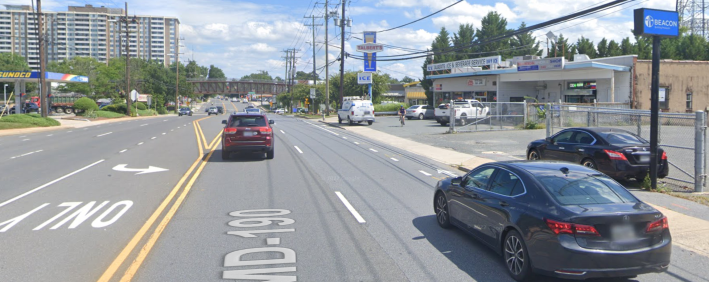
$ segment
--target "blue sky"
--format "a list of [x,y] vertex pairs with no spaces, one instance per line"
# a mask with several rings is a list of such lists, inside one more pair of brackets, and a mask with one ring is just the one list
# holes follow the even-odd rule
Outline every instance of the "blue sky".
[[[227,76],[236,78],[264,69],[274,76],[284,76],[285,68],[282,50],[292,48],[299,49],[297,70],[312,71],[312,30],[306,26],[312,20],[302,18],[311,15],[322,16],[324,12],[324,0],[265,0],[259,1],[225,0],[128,0],[130,14],[177,16],[181,21],[181,35],[184,39],[181,58],[183,62],[192,57],[200,64],[207,65],[213,64],[223,69]],[[460,23],[470,23],[479,28],[482,17],[490,11],[496,11],[508,19],[509,28],[517,28],[523,21],[530,25],[572,13],[610,0],[466,0],[441,13],[406,27],[378,34],[377,42],[418,50],[426,49],[442,27],[446,27],[452,35]],[[353,26],[347,29],[346,51],[354,54],[354,47],[362,41],[350,37],[359,32],[381,30],[403,24],[427,15],[453,3],[458,0],[354,0],[346,2],[347,16],[353,20]],[[562,33],[572,41],[583,35],[597,43],[603,37],[618,40],[631,35],[633,9],[642,7],[675,10],[675,0],[635,0],[621,7],[534,33],[540,40],[547,31]],[[378,69],[398,78],[406,76],[421,77],[422,59],[397,62],[379,62]],[[65,11],[69,5],[80,5],[91,4],[95,6],[123,7],[123,1],[107,1],[73,0],[69,1],[43,0],[44,10]],[[320,73],[325,61],[324,40],[324,28],[320,26],[316,28],[316,67]],[[330,19],[329,38],[331,45],[339,45],[339,31]],[[359,70],[364,66],[361,60],[347,59],[345,67],[349,70]],[[329,48],[328,60],[332,63],[339,55],[339,49]],[[341,12],[340,1],[330,0],[330,10]],[[389,49],[379,55],[401,54],[407,51]],[[30,4],[29,0],[4,0],[9,4]],[[330,70],[331,74],[339,70],[339,64],[333,64]],[[316,19],[316,24],[323,24],[323,19]]]

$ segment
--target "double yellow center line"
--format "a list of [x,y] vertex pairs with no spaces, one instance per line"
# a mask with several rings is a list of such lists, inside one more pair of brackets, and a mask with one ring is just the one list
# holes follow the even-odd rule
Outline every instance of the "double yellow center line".
[[[181,178],[168,195],[109,266],[98,280],[100,282],[105,282],[110,281],[136,247],[155,223],[158,218],[172,201],[180,189],[186,181],[187,183],[179,196],[172,205],[143,246],[140,250],[137,256],[128,267],[125,272],[120,281],[131,281],[141,265],[144,261],[158,239],[188,194],[196,180],[213,154],[217,146],[222,132],[220,131],[210,144],[208,145],[201,128],[198,122],[210,118],[207,117],[193,121],[194,128],[198,146],[198,157],[193,163],[185,174]],[[204,155],[204,149],[210,150],[205,159]],[[187,180],[198,165],[199,166],[188,182]]]

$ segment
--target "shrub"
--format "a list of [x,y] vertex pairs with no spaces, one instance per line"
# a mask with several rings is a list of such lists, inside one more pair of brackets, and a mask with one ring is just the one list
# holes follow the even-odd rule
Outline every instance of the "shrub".
[[405,109],[406,108],[410,107],[406,104],[402,103],[391,103],[389,104],[384,104],[374,105],[374,110],[377,112],[391,112],[398,111],[401,106],[403,105]]
[[[101,110],[95,112],[96,116],[100,117],[109,118],[117,118],[125,116],[124,114],[110,111]],[[105,110],[105,107],[104,108]]]
[[107,106],[101,109],[104,111],[110,111],[116,113],[123,114],[127,113],[126,112],[127,107],[126,104],[115,104]]
[[144,103],[140,102],[136,102],[136,106],[138,110],[147,110],[147,106]]
[[95,101],[87,97],[83,97],[78,99],[74,102],[73,108],[76,110],[84,111],[91,110],[98,110],[98,106]]
[[542,124],[531,121],[530,121],[525,124],[525,129],[544,129],[546,128],[545,124]]
[[6,122],[15,123],[28,124],[36,126],[46,127],[53,126],[58,126],[61,124],[57,120],[50,118],[44,118],[37,114],[14,114],[16,115],[11,115],[0,118],[0,122]]
[[167,114],[167,110],[163,107],[159,107],[161,108],[158,108],[158,112],[160,115],[164,115]]

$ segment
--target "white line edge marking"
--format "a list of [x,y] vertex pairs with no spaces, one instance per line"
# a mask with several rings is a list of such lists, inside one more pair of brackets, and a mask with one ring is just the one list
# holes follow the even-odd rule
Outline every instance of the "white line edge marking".
[[166,135],[166,133],[162,133],[162,135]]
[[143,124],[139,126],[143,127],[141,126],[147,126],[149,124]]
[[140,145],[139,146],[145,143],[143,142],[141,142],[136,145]]
[[49,134],[49,135],[46,136],[49,137],[53,136],[53,134]]
[[119,153],[123,153],[127,151],[127,149],[126,149],[119,151]]
[[35,151],[27,153],[17,156],[12,157],[9,159],[13,159],[17,158],[22,157],[36,153],[42,152],[44,150],[39,150]]
[[346,139],[348,138],[343,136],[343,137],[341,138]]
[[112,134],[112,132],[108,132],[108,133],[101,134],[96,136],[97,137],[101,137],[107,135]]
[[303,153],[299,147],[298,146],[294,146],[297,151],[302,154],[303,154]]
[[98,161],[77,170],[61,177],[56,179],[36,188],[22,194],[13,198],[2,203],[0,203],[0,207],[2,207],[17,200],[35,192],[45,188],[51,185],[71,176],[89,168],[102,162],[106,160],[102,159]]
[[28,141],[32,139],[30,139],[24,139],[21,141]]
[[283,134],[284,134],[286,133],[282,130],[279,131]]
[[338,191],[335,192],[335,193],[345,206],[355,218],[359,223],[364,223],[366,222],[363,217],[359,214],[345,197]]
[[395,158],[389,158],[392,160],[398,162],[399,160]]
[[369,150],[373,152],[379,152],[377,150],[370,148]]
[[355,142],[353,143],[359,145],[361,143],[357,142]]
[[156,137],[152,137],[151,140],[158,138]]
[[424,171],[420,170],[419,171],[419,172],[427,176],[431,176],[433,174],[430,174]]

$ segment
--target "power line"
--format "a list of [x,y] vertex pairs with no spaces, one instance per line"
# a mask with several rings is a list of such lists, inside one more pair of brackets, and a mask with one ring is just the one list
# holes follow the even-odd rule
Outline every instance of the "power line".
[[[379,31],[375,31],[378,33],[389,31],[403,27],[417,22],[430,17],[439,13],[449,8],[462,2],[464,1],[462,0],[460,0],[444,8],[426,16],[413,21],[402,25],[387,29]],[[363,34],[363,32],[361,33],[357,33],[359,34]]]

